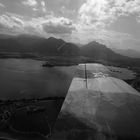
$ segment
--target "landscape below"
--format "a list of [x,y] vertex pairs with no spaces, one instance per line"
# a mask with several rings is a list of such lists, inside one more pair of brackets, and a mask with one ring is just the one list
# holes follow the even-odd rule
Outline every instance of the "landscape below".
[[[99,63],[104,65],[109,68],[111,74],[116,73],[120,74],[124,72],[118,69],[124,68],[131,71],[135,73],[135,77],[126,79],[122,79],[126,82],[140,92],[140,58],[133,58],[119,54],[104,45],[94,41],[80,47],[72,43],[68,43],[62,40],[63,39],[58,39],[51,37],[47,39],[42,38],[34,36],[21,35],[19,36],[5,36],[0,38],[0,58],[3,59],[15,58],[18,59],[32,59],[36,60],[43,61],[42,67],[46,67],[48,68],[60,66],[69,66],[81,64],[92,63]],[[49,135],[56,119],[59,111],[64,100],[64,97],[47,97],[49,98],[35,99],[11,100],[0,101],[1,108],[0,109],[0,116],[3,121],[0,122],[0,135],[6,135],[6,137],[10,136],[17,138],[17,134],[21,136],[23,134],[15,131],[20,130],[28,135],[29,134],[25,132],[31,131],[23,124],[29,122],[32,128],[38,128],[33,130],[33,133],[40,131],[44,136]],[[38,122],[43,125],[43,128],[38,127],[34,126],[34,123],[38,118],[44,120]],[[24,128],[20,128],[17,124],[17,122],[21,122],[20,126],[24,126]],[[78,71],[78,75],[81,75],[81,71]],[[86,127],[82,124],[80,124],[80,127]],[[90,74],[87,70],[87,75]],[[54,111],[48,114],[52,110]],[[35,140],[35,137],[31,138]],[[58,125],[63,125],[62,123]],[[45,127],[43,124],[46,124]],[[28,115],[28,119],[26,119]],[[20,121],[23,120],[23,122]],[[7,135],[8,132],[8,136]]]
[[136,78],[132,80],[126,80],[126,82],[133,86],[136,89],[140,91],[139,86],[140,88],[140,58],[134,58],[122,55],[104,45],[94,41],[87,44],[79,47],[78,45],[72,43],[66,42],[64,40],[51,37],[47,39],[36,36],[26,35],[13,36],[7,35],[0,35],[0,58],[17,58],[32,59],[44,61],[43,67],[64,66],[79,65],[77,64],[84,63],[100,63],[109,66],[113,66],[130,69],[136,73]]

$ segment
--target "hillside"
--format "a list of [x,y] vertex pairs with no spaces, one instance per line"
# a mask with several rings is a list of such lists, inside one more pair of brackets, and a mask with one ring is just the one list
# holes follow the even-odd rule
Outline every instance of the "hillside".
[[19,35],[21,36],[13,36],[9,37],[9,35],[6,39],[6,37],[0,38],[0,53],[3,52],[12,52],[29,53],[37,53],[43,55],[71,55],[73,56],[78,55],[79,51],[79,48],[75,45],[71,43],[68,43],[60,39],[57,39],[52,37],[48,38],[48,39],[35,36]]
[[[75,60],[77,61],[77,63],[91,62],[104,63],[117,65],[122,66],[140,66],[140,59],[127,57],[115,52],[109,48],[104,45],[94,41],[80,47],[72,43],[65,42],[65,41],[61,39],[57,39],[53,37],[48,38],[48,39],[36,36],[26,35],[13,36],[7,35],[0,35],[0,56],[1,58],[6,57],[15,57],[17,54],[17,58],[21,57],[26,58],[37,57],[44,56],[42,57],[51,56],[64,56],[67,60],[68,62],[69,57],[74,57],[79,59]],[[74,58],[72,61],[76,62],[75,61]]]
[[81,54],[88,57],[92,57],[96,59],[102,59],[112,61],[110,60],[115,60],[119,58],[119,59],[123,57],[124,59],[124,57],[119,54],[116,53],[110,49],[106,47],[106,46],[94,41],[92,42],[91,42],[81,48]]
[[83,56],[85,56],[91,58],[95,60],[102,60],[108,62],[114,63],[120,65],[127,65],[131,66],[135,65],[140,66],[140,59],[136,58],[131,58],[127,56],[124,56],[115,52],[109,48],[108,48],[104,45],[94,41],[92,42],[91,42],[87,44],[82,47],[81,46],[81,50],[80,54]]

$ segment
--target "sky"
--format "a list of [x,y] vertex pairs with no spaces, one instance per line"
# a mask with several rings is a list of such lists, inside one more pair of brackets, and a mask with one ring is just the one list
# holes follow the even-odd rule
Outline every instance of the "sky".
[[0,34],[8,34],[12,35],[23,34],[28,34],[41,36],[47,38],[51,36],[64,39],[65,41],[72,42],[79,44],[85,44],[91,41],[97,41],[107,45],[108,46],[113,48],[124,49],[131,49],[140,50],[140,0],[0,0]]

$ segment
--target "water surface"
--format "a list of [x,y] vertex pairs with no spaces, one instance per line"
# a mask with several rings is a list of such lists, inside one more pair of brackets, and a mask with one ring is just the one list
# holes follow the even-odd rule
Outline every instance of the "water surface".
[[56,67],[50,68],[42,67],[43,62],[35,60],[25,59],[0,59],[0,99],[10,99],[31,98],[40,98],[54,96],[65,96],[66,94],[72,79],[74,75],[75,70],[75,66],[69,67]]

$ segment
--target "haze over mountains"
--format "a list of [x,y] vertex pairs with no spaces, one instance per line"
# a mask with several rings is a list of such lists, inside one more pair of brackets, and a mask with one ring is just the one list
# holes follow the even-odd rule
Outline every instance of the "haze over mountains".
[[140,58],[140,51],[138,51],[131,49],[125,49],[127,50],[122,49],[112,48],[113,51],[119,54],[130,57],[135,58]]
[[48,38],[48,39],[35,36],[24,35],[14,36],[6,36],[0,35],[0,53],[30,53],[34,54],[34,53],[46,56],[68,56],[66,57],[73,56],[82,56],[94,59],[95,60],[103,60],[108,62],[123,63],[128,64],[132,63],[134,64],[138,64],[140,59],[129,58],[129,57],[119,54],[119,52],[114,51],[107,47],[106,46],[94,41],[87,44],[81,47],[78,46],[72,43],[70,43],[66,42],[61,39],[57,39],[52,37]]
[[29,53],[36,53],[44,55],[77,55],[79,52],[79,48],[75,45],[71,43],[67,43],[64,41],[60,39],[56,39],[52,37],[51,37],[47,39],[35,36],[31,36],[21,35],[19,36],[10,36],[2,38],[0,38],[0,52],[12,52]]

